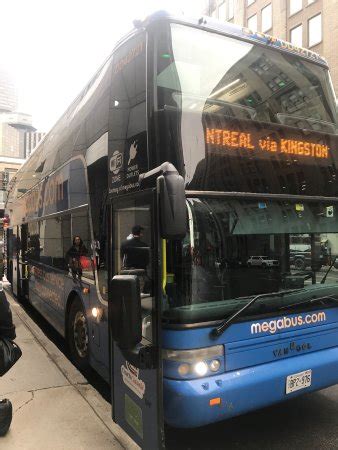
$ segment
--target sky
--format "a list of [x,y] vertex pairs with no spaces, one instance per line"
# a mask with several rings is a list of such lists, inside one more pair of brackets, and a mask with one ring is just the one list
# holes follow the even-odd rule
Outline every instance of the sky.
[[11,72],[18,88],[19,104],[18,111],[32,114],[33,124],[39,131],[48,131],[86,84],[112,50],[116,41],[133,28],[132,22],[136,19],[142,19],[155,10],[165,9],[175,13],[181,13],[191,16],[200,16],[205,0],[81,0],[0,0],[1,21],[0,34],[0,63]]

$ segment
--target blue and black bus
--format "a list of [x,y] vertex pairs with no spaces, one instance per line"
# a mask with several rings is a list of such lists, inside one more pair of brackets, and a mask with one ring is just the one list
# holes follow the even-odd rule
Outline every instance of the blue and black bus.
[[[80,367],[90,365],[111,382],[113,417],[143,449],[164,448],[164,425],[191,428],[213,423],[338,383],[338,236],[337,127],[335,98],[326,61],[319,55],[269,36],[206,17],[197,20],[175,17],[163,12],[136,23],[134,30],[119,43],[104,64],[17,174],[6,205],[12,223],[8,232],[8,272],[14,294],[31,302],[67,340],[73,360]],[[82,276],[73,276],[68,252],[74,237],[79,235],[86,249],[79,259]],[[306,243],[306,249],[293,248],[299,240]],[[296,261],[295,252],[307,262],[302,265]]]

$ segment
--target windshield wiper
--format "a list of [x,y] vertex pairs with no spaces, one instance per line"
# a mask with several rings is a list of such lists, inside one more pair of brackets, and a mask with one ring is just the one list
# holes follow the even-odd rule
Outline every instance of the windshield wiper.
[[337,258],[337,256],[335,256],[329,268],[322,279],[320,283],[323,284],[325,283],[327,275],[328,275],[335,263]]
[[322,300],[332,300],[336,302],[338,302],[338,298],[333,296],[328,295],[326,296],[318,297],[310,299],[307,300],[302,302],[294,303],[280,307],[278,310],[284,310],[292,308],[296,308],[302,306],[311,305]]
[[215,338],[219,337],[234,321],[238,317],[253,304],[258,300],[262,298],[276,297],[297,292],[304,290],[302,287],[297,289],[285,290],[276,292],[261,294],[257,295],[243,307],[232,315],[226,320],[221,323],[218,327],[214,328],[211,332],[211,337]]

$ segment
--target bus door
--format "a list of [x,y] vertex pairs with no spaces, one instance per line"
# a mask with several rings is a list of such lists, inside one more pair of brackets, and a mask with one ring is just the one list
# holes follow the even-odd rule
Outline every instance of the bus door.
[[28,266],[26,252],[27,254],[28,238],[28,224],[23,224],[20,228],[20,234],[19,232],[20,242],[20,246],[18,250],[18,278],[19,276],[18,283],[18,295],[24,299],[28,299],[29,285],[28,287],[29,279],[29,270]]
[[11,276],[12,280],[11,281],[12,291],[15,296],[19,296],[18,295],[19,282],[20,278],[18,260],[18,254],[20,246],[20,239],[18,233],[18,227],[14,226],[11,235],[12,244],[11,247],[11,261],[10,268]]
[[161,289],[161,275],[157,216],[156,211],[156,197],[153,190],[126,195],[113,200],[109,223],[112,261],[110,265],[109,314],[111,345],[111,377],[113,418],[142,449],[151,450],[164,448],[162,409],[162,371],[160,345]]
[[8,227],[5,231],[5,247],[4,254],[5,252],[6,263],[5,274],[8,281],[12,284],[13,276],[13,229]]

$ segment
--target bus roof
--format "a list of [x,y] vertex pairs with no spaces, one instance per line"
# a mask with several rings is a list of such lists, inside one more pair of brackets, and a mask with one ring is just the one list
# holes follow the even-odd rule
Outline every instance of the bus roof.
[[296,46],[279,38],[262,33],[253,31],[248,28],[243,27],[227,22],[218,20],[208,16],[201,16],[197,19],[184,16],[178,16],[172,15],[166,11],[158,11],[147,17],[144,21],[134,22],[137,27],[142,27],[146,28],[155,22],[160,21],[165,21],[179,23],[186,25],[193,26],[198,28],[216,32],[241,39],[254,43],[264,45],[274,49],[293,54],[298,56],[318,63],[327,67],[328,65],[325,58],[316,53],[304,48]]
[[85,86],[59,119],[44,137],[28,160],[23,165],[14,177],[11,184],[14,185],[20,175],[25,171],[28,164],[32,164],[32,160],[36,161],[37,165],[41,163],[40,158],[40,154],[45,143],[48,144],[61,125],[61,121],[68,115],[70,111],[74,110],[91,83],[95,80],[102,69],[112,56],[117,49],[133,36],[145,29],[150,28],[154,25],[159,22],[177,23],[222,34],[228,36],[233,37],[264,46],[275,49],[279,51],[293,54],[321,65],[327,67],[327,61],[319,55],[309,50],[294,46],[290,43],[259,32],[254,32],[246,28],[241,27],[228,22],[223,22],[207,16],[202,16],[198,19],[184,16],[176,16],[171,14],[166,11],[159,11],[150,15],[142,21],[134,21],[134,28],[116,43],[112,52]]

